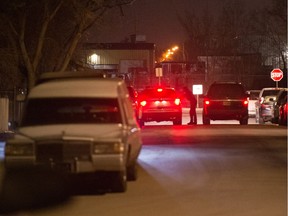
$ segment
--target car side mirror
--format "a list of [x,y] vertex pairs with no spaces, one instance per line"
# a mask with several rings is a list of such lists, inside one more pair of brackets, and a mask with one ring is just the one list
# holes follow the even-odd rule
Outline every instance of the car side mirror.
[[57,205],[62,204],[68,201],[70,197],[71,193],[70,187],[71,185],[68,180],[68,176],[62,173],[57,172],[47,168],[30,166],[24,166],[26,167],[21,167],[5,169],[1,170],[0,174],[3,175],[0,179],[0,214],[10,214],[10,213],[28,210],[34,210],[46,207],[51,207]]

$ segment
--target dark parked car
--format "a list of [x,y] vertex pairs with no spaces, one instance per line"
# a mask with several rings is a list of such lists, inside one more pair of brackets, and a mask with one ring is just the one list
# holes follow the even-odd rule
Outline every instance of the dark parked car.
[[214,82],[209,88],[206,95],[204,96],[203,107],[203,125],[209,125],[211,120],[239,120],[241,125],[248,125],[248,94],[246,94],[243,85],[239,83],[233,82]]
[[154,121],[160,122],[161,121],[173,121],[173,125],[182,125],[182,108],[180,96],[173,88],[161,87],[156,88],[148,88],[139,93],[138,99],[139,107],[138,114],[138,118],[140,126],[144,126],[145,122]]
[[[276,100],[273,105],[272,119],[272,123],[280,124],[283,125],[287,124],[287,108],[286,109],[286,117],[285,114],[285,107],[286,107],[288,106],[284,104],[287,104],[287,93],[288,89],[284,89],[280,90],[276,97]],[[286,122],[285,120],[286,118]]]
[[280,105],[279,108],[279,114],[278,123],[281,125],[286,125],[287,127],[287,115],[288,111],[287,106],[288,108],[287,94],[284,99]]

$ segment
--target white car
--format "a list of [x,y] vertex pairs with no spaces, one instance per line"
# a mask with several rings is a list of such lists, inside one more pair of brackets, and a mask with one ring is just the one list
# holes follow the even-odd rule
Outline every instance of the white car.
[[256,103],[256,115],[255,117],[256,123],[263,124],[264,124],[267,122],[272,122],[273,116],[273,105],[275,102],[277,94],[282,90],[287,89],[285,88],[279,88],[269,87],[267,88],[263,88],[259,94],[259,98],[257,102]]
[[261,90],[251,90],[247,91],[247,92],[249,96],[248,107],[248,111],[249,117],[255,117],[256,113],[256,103],[259,99],[259,94]]
[[108,175],[112,175],[111,179],[115,180],[111,185],[112,192],[125,192],[127,185],[127,180],[136,180],[137,174],[137,159],[141,149],[142,143],[140,134],[141,130],[136,120],[135,115],[126,85],[123,80],[118,79],[78,77],[73,78],[49,80],[39,84],[30,91],[22,121],[19,128],[19,132],[14,138],[7,141],[5,152],[5,165],[8,167],[28,164],[49,166],[49,167],[73,174],[90,174],[94,177],[96,173],[104,173]]

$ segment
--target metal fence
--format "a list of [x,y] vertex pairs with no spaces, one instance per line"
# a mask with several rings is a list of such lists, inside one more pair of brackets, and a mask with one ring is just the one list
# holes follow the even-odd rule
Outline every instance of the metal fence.
[[10,131],[10,130],[14,131],[21,119],[23,112],[26,95],[26,91],[22,89],[16,88],[12,89],[14,90],[6,91],[0,91],[0,132]]

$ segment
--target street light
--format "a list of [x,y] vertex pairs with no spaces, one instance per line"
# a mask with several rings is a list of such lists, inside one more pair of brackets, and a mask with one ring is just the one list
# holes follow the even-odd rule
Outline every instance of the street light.
[[175,52],[176,51],[180,48],[177,46],[175,46],[169,49],[165,52],[163,53],[162,57],[163,57],[161,61],[164,61],[170,59]]

